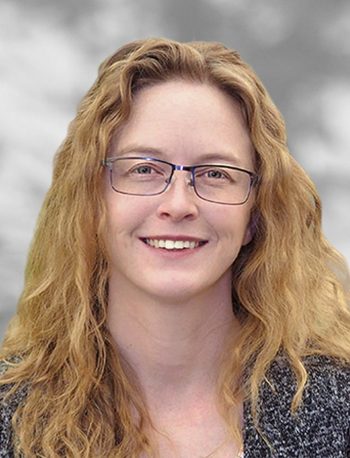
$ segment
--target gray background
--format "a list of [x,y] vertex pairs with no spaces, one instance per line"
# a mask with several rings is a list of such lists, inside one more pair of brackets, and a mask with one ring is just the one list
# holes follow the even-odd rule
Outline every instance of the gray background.
[[0,279],[0,338],[15,306],[22,287],[26,255],[40,206],[50,182],[53,154],[64,137],[68,123],[73,117],[79,100],[95,79],[97,67],[101,60],[127,41],[150,36],[162,36],[182,40],[220,40],[238,50],[260,75],[287,122],[290,149],[317,184],[324,206],[324,231],[331,242],[350,260],[350,222],[349,207],[350,185],[350,2],[339,0],[151,0],[143,1],[101,0],[52,1],[34,0],[0,0]]

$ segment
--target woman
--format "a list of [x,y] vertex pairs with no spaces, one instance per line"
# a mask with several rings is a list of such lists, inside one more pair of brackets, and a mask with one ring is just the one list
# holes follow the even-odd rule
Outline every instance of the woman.
[[256,75],[237,53],[217,43],[179,43],[163,39],[150,39],[125,45],[101,65],[97,80],[84,99],[56,158],[52,185],[44,203],[29,256],[24,292],[2,345],[2,456],[89,457],[234,457],[349,456],[350,364],[350,317],[344,290],[330,267],[342,262],[322,236],[320,202],[313,184],[287,150],[284,122]]

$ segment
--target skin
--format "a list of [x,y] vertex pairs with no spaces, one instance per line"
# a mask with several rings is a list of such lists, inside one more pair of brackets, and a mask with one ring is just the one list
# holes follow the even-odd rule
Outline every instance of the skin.
[[[245,204],[233,206],[211,203],[198,198],[189,184],[189,173],[177,171],[168,190],[161,195],[144,197],[123,195],[113,191],[106,176],[105,196],[108,214],[108,243],[110,262],[108,325],[119,350],[136,372],[155,424],[167,432],[176,448],[174,456],[197,456],[215,448],[225,439],[225,428],[215,406],[215,386],[219,362],[229,332],[238,331],[239,325],[232,312],[231,292],[232,288],[231,267],[242,246],[251,240],[249,221],[254,198],[253,193]],[[212,162],[240,166],[254,172],[253,148],[238,104],[216,87],[206,84],[175,80],[143,89],[136,95],[131,116],[112,144],[110,156],[130,155],[152,149],[152,155],[177,164],[189,165]],[[192,237],[207,240],[206,244],[198,249],[184,253],[166,252],[148,247],[140,238],[159,235]],[[166,441],[159,439],[162,456],[173,456]],[[221,448],[222,457],[234,450],[234,444],[229,444],[227,450]],[[210,161],[203,156],[214,155]]]

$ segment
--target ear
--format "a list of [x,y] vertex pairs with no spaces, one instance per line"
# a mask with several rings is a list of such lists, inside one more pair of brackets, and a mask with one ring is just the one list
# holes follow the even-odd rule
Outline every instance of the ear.
[[246,229],[243,241],[242,246],[246,245],[251,242],[256,232],[259,216],[258,218],[258,214],[255,210],[251,215],[251,217]]
[[253,232],[251,226],[251,224],[249,223],[246,229],[245,234],[243,240],[242,246],[244,246],[248,244],[252,240],[253,236]]

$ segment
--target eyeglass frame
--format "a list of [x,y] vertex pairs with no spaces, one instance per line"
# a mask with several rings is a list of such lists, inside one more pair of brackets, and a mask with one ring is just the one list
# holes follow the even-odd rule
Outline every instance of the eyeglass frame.
[[[160,159],[152,157],[133,156],[129,157],[109,157],[101,160],[101,165],[109,169],[110,175],[110,183],[113,190],[121,194],[145,197],[159,195],[164,193],[169,188],[175,171],[185,171],[191,173],[191,178],[189,185],[193,188],[196,195],[201,199],[208,202],[225,205],[242,205],[247,202],[251,193],[253,187],[256,186],[259,180],[259,176],[255,173],[243,168],[222,164],[198,164],[190,166],[176,164]],[[141,194],[129,193],[117,190],[113,185],[113,180],[112,176],[113,170],[113,164],[115,161],[121,159],[141,159],[147,161],[154,161],[170,165],[172,170],[168,179],[167,177],[165,188],[160,192],[149,194]],[[249,186],[246,198],[243,202],[235,203],[220,202],[204,198],[197,191],[195,179],[195,170],[199,167],[221,167],[239,171],[248,174],[250,178]]]

